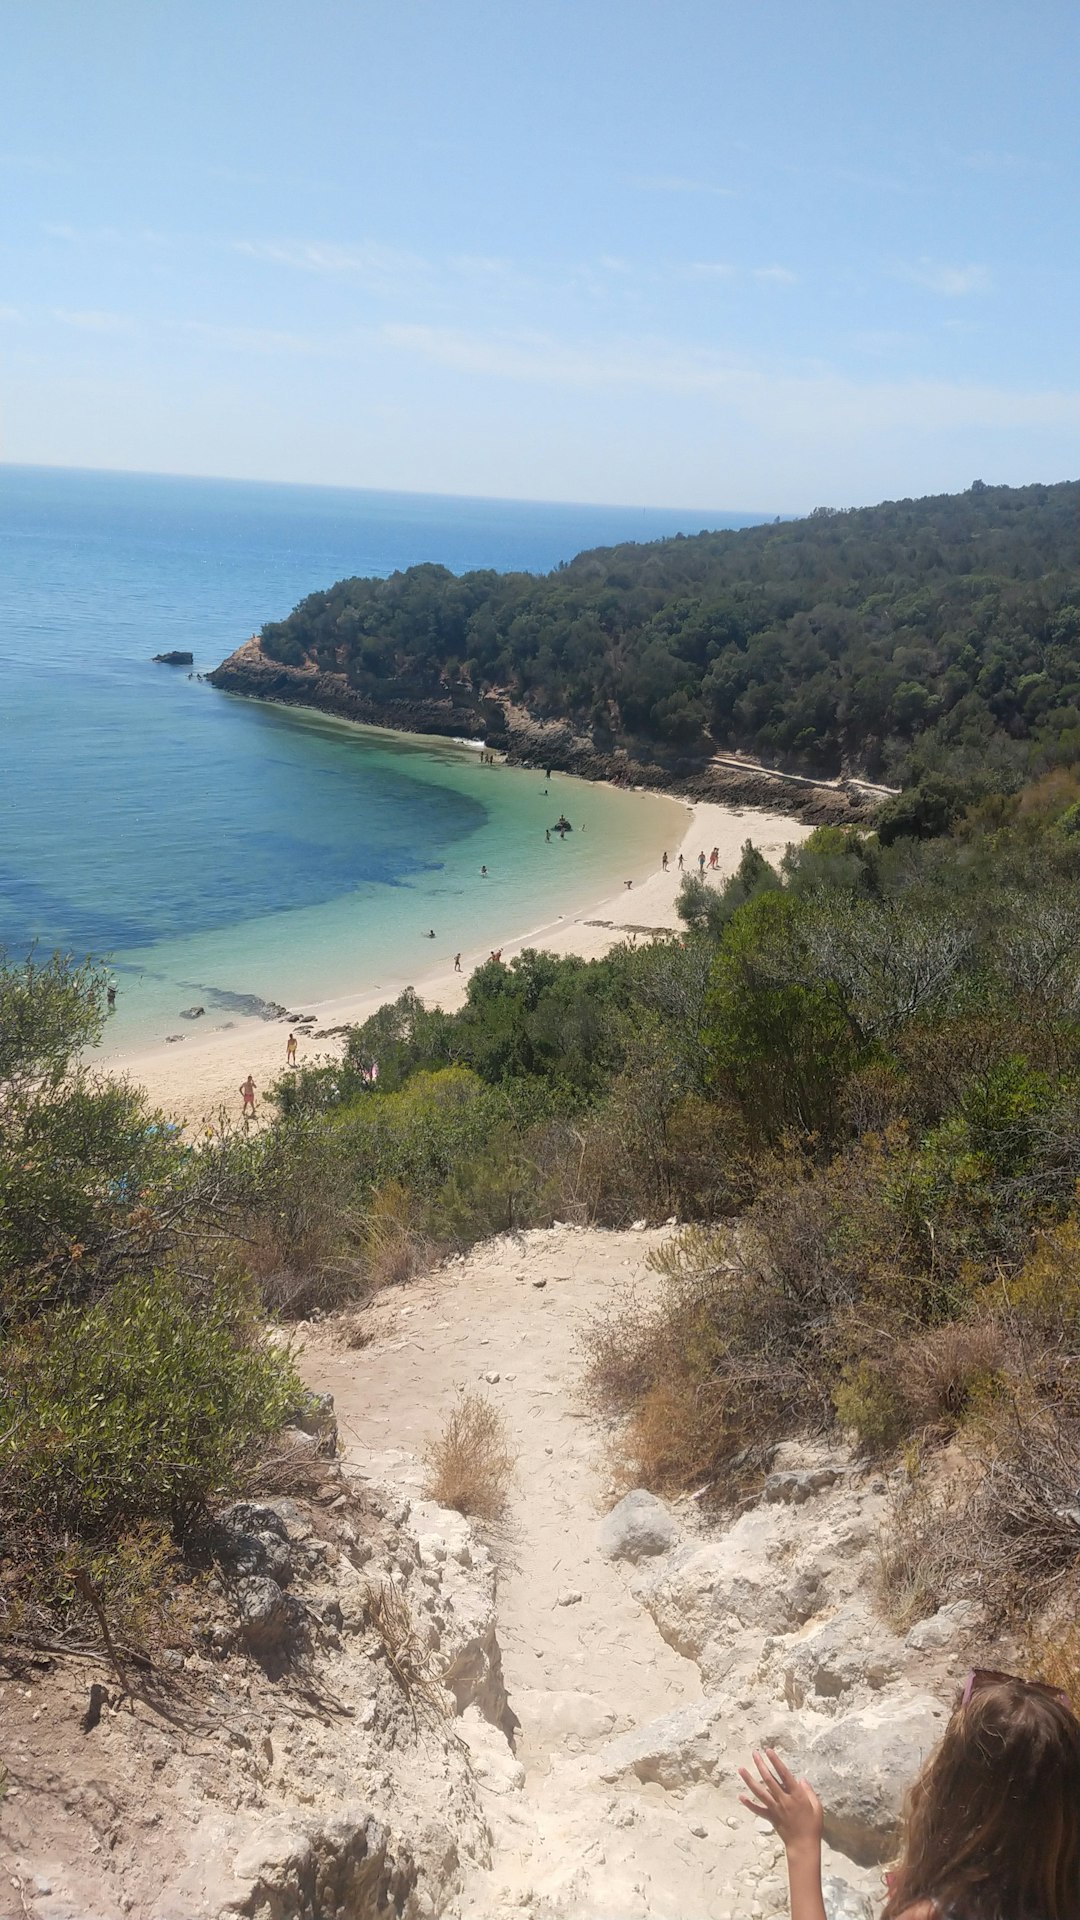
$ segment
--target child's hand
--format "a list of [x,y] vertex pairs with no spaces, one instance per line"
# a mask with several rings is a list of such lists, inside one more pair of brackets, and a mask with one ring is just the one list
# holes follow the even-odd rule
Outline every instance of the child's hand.
[[767,1764],[756,1750],[752,1756],[760,1778],[756,1779],[746,1768],[739,1768],[740,1776],[750,1791],[751,1798],[740,1794],[740,1802],[752,1812],[770,1822],[788,1853],[820,1845],[823,1831],[823,1810],[817,1794],[805,1779],[798,1780],[773,1749],[766,1749]]

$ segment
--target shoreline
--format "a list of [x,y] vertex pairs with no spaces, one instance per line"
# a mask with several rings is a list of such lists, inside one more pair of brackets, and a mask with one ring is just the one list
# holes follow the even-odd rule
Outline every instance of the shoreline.
[[[508,937],[499,950],[507,961],[527,947],[588,959],[599,958],[624,939],[677,930],[678,854],[682,853],[687,871],[695,867],[699,850],[719,847],[718,869],[708,877],[719,885],[736,867],[747,838],[768,858],[778,859],[787,844],[805,839],[813,827],[784,813],[679,799],[687,814],[681,841],[670,846],[670,872],[636,866],[631,887],[608,890],[590,903]],[[137,1046],[88,1063],[109,1077],[126,1077],[144,1086],[152,1102],[171,1118],[197,1128],[240,1113],[239,1083],[251,1072],[261,1096],[286,1072],[285,1045],[289,1033],[297,1032],[300,1065],[340,1058],[341,1036],[309,1037],[286,1020],[251,1018],[240,1027],[224,1029],[174,1045]],[[320,1029],[357,1024],[412,985],[426,1003],[452,1012],[464,1003],[469,974],[489,957],[489,947],[462,953],[462,971],[457,973],[443,961],[388,983],[363,985],[321,1001],[299,1000],[289,1008],[293,1013],[314,1015]],[[663,792],[652,797],[675,801],[677,796]]]
[[818,776],[772,767],[741,753],[721,749],[704,756],[674,755],[657,742],[629,741],[600,748],[565,719],[541,720],[505,694],[474,695],[471,689],[459,702],[441,686],[410,694],[364,694],[349,686],[343,673],[321,670],[308,660],[301,665],[285,664],[263,654],[259,634],[254,634],[205,676],[212,686],[235,697],[273,705],[303,708],[366,727],[430,739],[457,740],[469,728],[510,766],[551,768],[596,783],[646,791],[672,799],[781,812],[814,825],[868,823],[880,804],[900,791],[858,776]]

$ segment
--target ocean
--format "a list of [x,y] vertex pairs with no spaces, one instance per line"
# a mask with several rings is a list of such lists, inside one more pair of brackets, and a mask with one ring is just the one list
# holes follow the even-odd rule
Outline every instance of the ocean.
[[[308,1004],[372,986],[398,986],[459,950],[470,952],[553,920],[657,857],[671,832],[671,804],[554,776],[549,792],[536,772],[484,766],[470,747],[356,728],[325,716],[230,697],[151,657],[174,648],[193,651],[196,672],[209,670],[267,619],[283,617],[303,595],[347,575],[384,574],[429,559],[461,572],[474,567],[546,571],[586,547],[754,522],[759,516],[532,503],[0,466],[0,824],[0,943],[11,958],[57,950],[108,962],[119,991],[108,1051],[123,1051],[164,1038],[193,1003],[207,1008],[200,1029],[249,1018],[259,1000]],[[543,831],[565,810],[578,831],[548,845]]]

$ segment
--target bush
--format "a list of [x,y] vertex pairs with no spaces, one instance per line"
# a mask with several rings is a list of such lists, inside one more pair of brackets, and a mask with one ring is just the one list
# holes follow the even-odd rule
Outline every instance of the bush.
[[490,1401],[477,1394],[463,1394],[441,1433],[424,1454],[428,1470],[425,1496],[464,1515],[491,1523],[505,1518],[515,1462],[504,1417]]
[[164,1521],[181,1533],[209,1498],[225,1490],[260,1441],[280,1427],[301,1390],[290,1357],[258,1338],[246,1291],[223,1282],[209,1298],[191,1302],[177,1276],[163,1271],[146,1278],[126,1277],[104,1300],[82,1311],[64,1306],[13,1333],[0,1355],[0,1509],[5,1525],[99,1538],[148,1521]]
[[233,1220],[239,1258],[255,1277],[267,1310],[294,1318],[334,1310],[363,1288],[357,1244],[360,1225],[354,1199],[355,1174],[339,1147],[334,1129],[307,1115],[300,1120],[280,1124],[249,1143],[243,1197]]
[[860,1448],[873,1455],[884,1453],[908,1428],[902,1399],[895,1382],[884,1369],[864,1357],[846,1364],[832,1395],[836,1415],[841,1427],[853,1433]]
[[1006,1341],[1002,1327],[993,1320],[952,1322],[907,1340],[897,1351],[894,1370],[900,1396],[912,1424],[920,1429],[934,1427],[946,1433],[957,1428],[971,1411],[984,1409],[1000,1384],[1006,1355]]

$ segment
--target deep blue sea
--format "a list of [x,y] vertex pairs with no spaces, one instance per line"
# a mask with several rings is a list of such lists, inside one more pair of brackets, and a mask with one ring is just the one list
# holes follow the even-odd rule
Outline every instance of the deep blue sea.
[[[267,619],[282,617],[304,594],[346,575],[381,574],[431,559],[460,572],[475,567],[545,571],[587,546],[751,523],[757,516],[531,503],[0,466],[0,941],[14,957],[33,946],[108,959],[120,988],[113,1038],[129,1044],[160,1035],[193,999],[224,1025],[254,996],[312,1002],[344,987],[407,977],[429,923],[438,934],[423,963],[551,917],[563,898],[583,899],[641,843],[664,835],[662,804],[588,788],[589,834],[548,847],[542,828],[562,810],[581,812],[578,783],[556,780],[549,795],[533,773],[480,767],[475,751],[353,728],[323,717],[232,698],[151,659],[161,650],[192,649],[198,670],[209,670]],[[480,864],[489,866],[488,886],[477,889]]]

